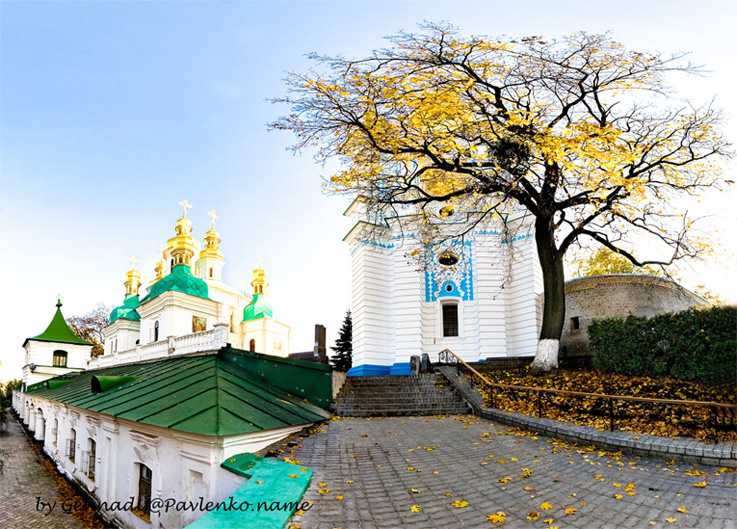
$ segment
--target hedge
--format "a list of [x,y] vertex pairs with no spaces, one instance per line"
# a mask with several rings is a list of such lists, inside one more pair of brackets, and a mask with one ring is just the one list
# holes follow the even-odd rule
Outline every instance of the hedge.
[[690,309],[682,312],[663,314],[650,318],[630,316],[625,320],[617,319],[595,320],[587,327],[596,367],[601,370],[627,374],[658,375],[671,375],[684,380],[700,380],[708,384],[717,384],[737,380],[737,307],[714,307],[706,310]]

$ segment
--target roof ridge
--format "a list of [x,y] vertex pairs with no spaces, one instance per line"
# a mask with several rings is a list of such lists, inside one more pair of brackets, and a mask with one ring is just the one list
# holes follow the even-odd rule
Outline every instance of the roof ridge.
[[[216,355],[203,355],[189,357],[169,358],[134,365],[116,366],[81,373],[59,388],[33,390],[28,394],[88,410],[103,415],[163,428],[210,436],[223,436],[240,435],[321,421],[329,417],[329,412],[319,409],[305,409],[306,403],[297,409],[291,401],[297,402],[297,398],[278,388],[262,381],[242,367]],[[107,392],[92,394],[90,383],[91,377],[104,374],[124,374],[139,375],[139,380]]]

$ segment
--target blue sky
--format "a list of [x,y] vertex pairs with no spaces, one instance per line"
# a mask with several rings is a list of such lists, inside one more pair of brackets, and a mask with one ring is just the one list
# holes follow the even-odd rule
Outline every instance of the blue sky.
[[[57,294],[62,296],[64,315],[83,314],[99,302],[120,303],[129,256],[136,255],[145,285],[152,278],[158,246],[171,237],[181,210],[177,203],[187,198],[196,236],[202,238],[210,223],[206,211],[216,209],[226,262],[225,281],[248,291],[257,253],[263,255],[276,319],[293,326],[293,350],[310,350],[314,323],[326,324],[331,346],[351,298],[348,248],[340,241],[351,225],[341,216],[350,199],[323,195],[319,184],[335,167],[314,165],[310,151],[295,156],[285,149],[295,140],[288,132],[268,132],[266,125],[288,110],[267,100],[285,94],[284,71],[309,69],[308,52],[362,56],[385,44],[383,37],[401,30],[414,31],[423,20],[452,22],[468,34],[558,36],[575,31],[611,32],[614,38],[637,50],[692,51],[692,61],[705,64],[712,72],[708,78],[674,79],[681,93],[703,102],[714,96],[725,112],[724,133],[734,142],[737,135],[737,104],[733,95],[737,80],[733,23],[737,16],[734,2],[693,2],[459,1],[144,2],[0,2],[0,234],[3,245],[0,273],[4,279],[0,319],[0,379],[15,378],[21,371],[24,339],[42,332],[52,316]],[[733,232],[737,217],[728,211],[734,190],[687,207],[703,208],[729,257],[737,245]],[[733,268],[711,263],[683,276],[687,288],[703,282],[737,301]]]

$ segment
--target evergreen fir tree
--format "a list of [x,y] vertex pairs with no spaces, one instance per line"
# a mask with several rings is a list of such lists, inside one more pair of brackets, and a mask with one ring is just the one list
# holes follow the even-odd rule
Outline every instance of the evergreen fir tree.
[[352,367],[352,326],[351,313],[349,309],[346,315],[334,347],[330,347],[335,353],[331,359],[331,363],[335,370],[346,372]]

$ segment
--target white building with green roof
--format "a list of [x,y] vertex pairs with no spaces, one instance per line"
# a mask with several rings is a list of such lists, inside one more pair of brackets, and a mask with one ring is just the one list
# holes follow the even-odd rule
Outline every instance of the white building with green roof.
[[22,380],[26,386],[57,376],[86,369],[91,349],[93,345],[77,336],[67,324],[61,311],[62,303],[58,300],[54,316],[44,332],[38,335],[26,339],[23,344],[25,355]]
[[[281,497],[260,499],[297,501],[309,482],[312,470],[278,462],[264,462],[251,454],[313,423],[329,419],[334,387],[330,366],[288,358],[290,327],[274,320],[266,289],[268,283],[261,262],[253,274],[251,296],[221,281],[224,262],[214,221],[201,246],[194,238],[185,210],[156,267],[156,276],[141,298],[141,275],[134,267],[126,273],[124,302],[111,312],[102,357],[89,358],[92,345],[78,338],[64,321],[60,304],[46,331],[23,342],[26,353],[22,390],[14,393],[13,406],[31,433],[64,474],[87,492],[102,516],[115,526],[135,528],[157,527],[179,529],[209,513],[208,505],[237,497],[259,500],[259,493],[247,479],[270,485],[263,490],[290,490]],[[219,512],[218,520],[230,518],[231,527],[265,527],[265,516],[287,520],[292,510],[283,513]],[[154,508],[156,500],[196,506],[188,509]],[[284,489],[275,476],[300,477]],[[289,467],[275,472],[274,464]]]
[[[226,502],[249,482],[246,476],[228,469],[228,462],[260,450],[281,439],[308,426],[331,417],[328,407],[332,401],[332,371],[328,366],[223,347],[195,355],[132,363],[63,375],[28,386],[16,399],[25,411],[24,422],[60,471],[86,491],[102,516],[115,526],[133,528],[157,527],[179,529],[209,513],[208,503]],[[234,511],[233,527],[250,527],[247,517],[259,515]],[[251,492],[249,501],[268,500],[296,501],[300,498],[262,498]],[[188,509],[162,508],[167,502],[196,506]]]

